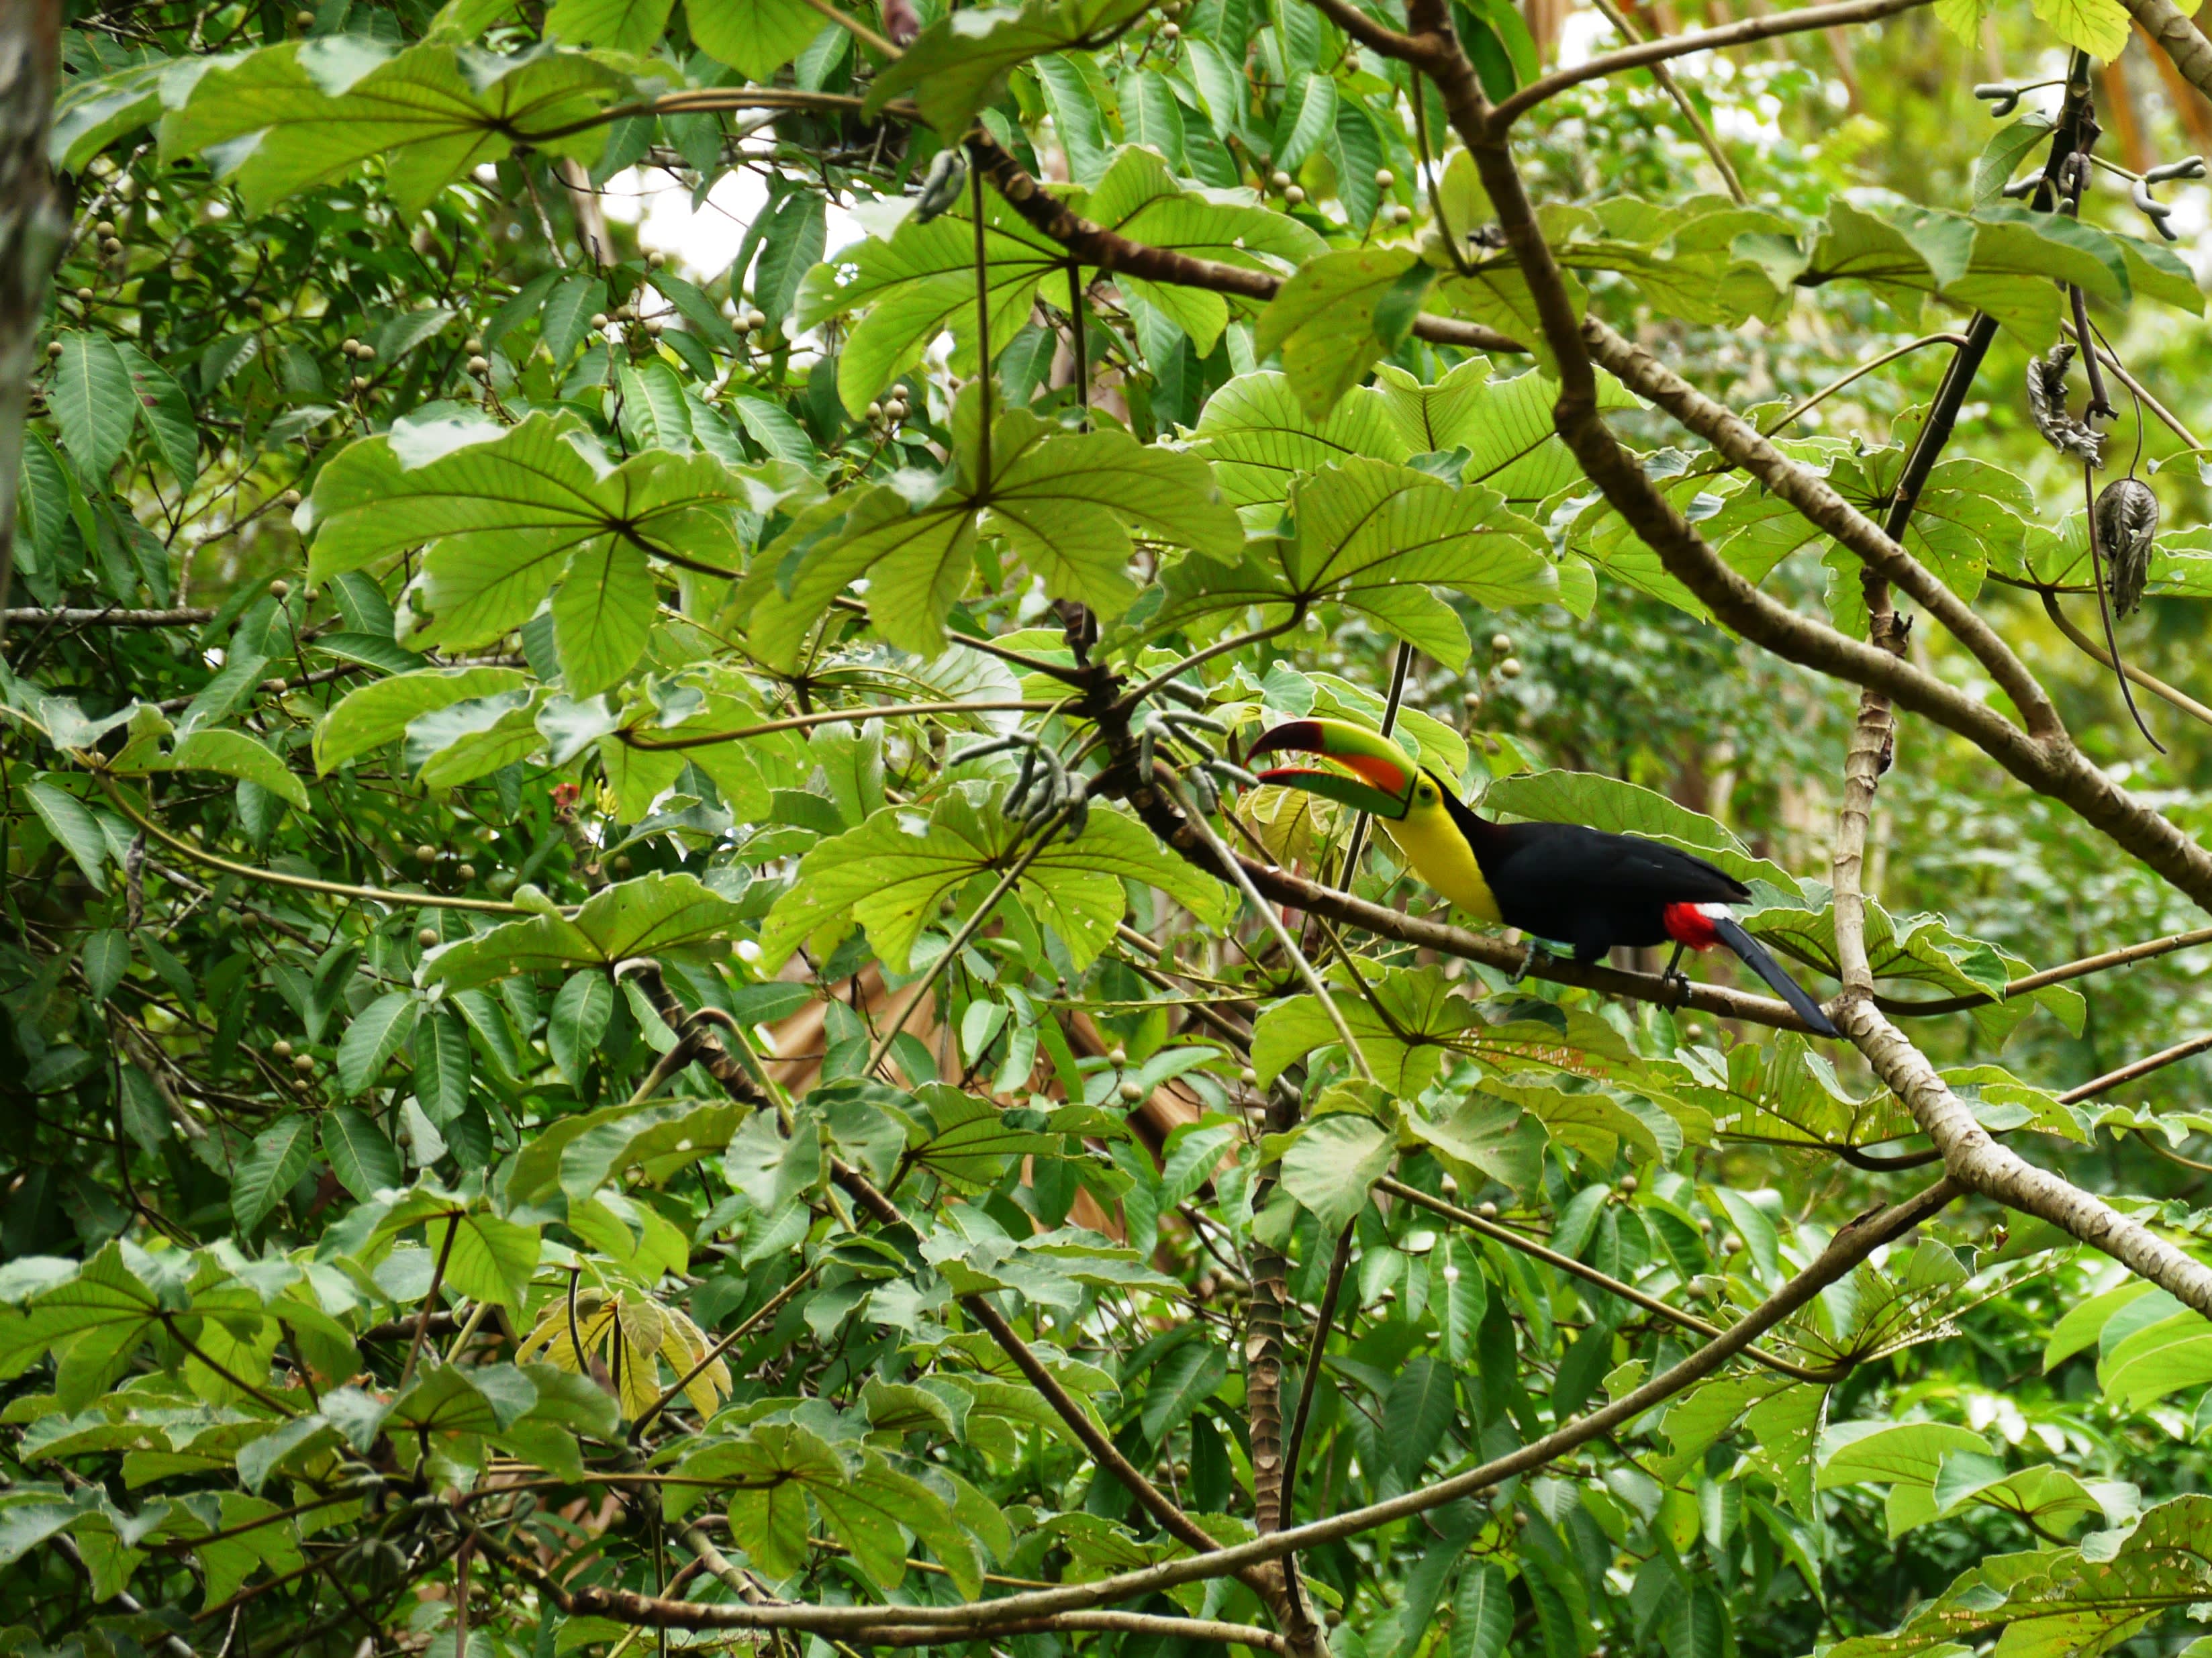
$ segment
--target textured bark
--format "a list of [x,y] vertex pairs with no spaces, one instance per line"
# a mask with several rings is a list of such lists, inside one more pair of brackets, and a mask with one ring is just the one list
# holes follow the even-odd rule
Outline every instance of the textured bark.
[[1264,1534],[1281,1529],[1284,1511],[1281,1362],[1284,1336],[1283,1306],[1286,1297],[1287,1261],[1279,1250],[1255,1246],[1251,1256],[1253,1278],[1243,1351],[1256,1528]]
[[48,280],[67,228],[46,156],[47,139],[58,74],[59,0],[0,0],[0,635],[4,635],[7,598],[12,580],[17,497],[25,414]]
[[1875,1072],[1907,1106],[1922,1130],[1929,1135],[1950,1176],[1965,1188],[2039,1218],[2107,1254],[2195,1309],[2212,1317],[2212,1271],[2092,1194],[2031,1163],[1990,1137],[1911,1042],[1876,1009],[1864,1000],[1847,1000],[1832,1013],[1837,1023],[1860,1049]]
[[2202,93],[2212,97],[2212,42],[2187,15],[2168,0],[2125,0],[2126,7],[2142,30],[2152,38],[2182,76]]

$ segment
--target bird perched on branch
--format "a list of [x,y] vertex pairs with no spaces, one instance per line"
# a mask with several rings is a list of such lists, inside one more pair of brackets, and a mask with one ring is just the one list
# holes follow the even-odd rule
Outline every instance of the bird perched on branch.
[[1731,916],[1729,907],[1749,901],[1750,890],[1713,864],[1660,842],[1579,826],[1549,823],[1501,823],[1481,817],[1386,738],[1343,721],[1312,719],[1284,723],[1264,733],[1247,758],[1285,751],[1320,756],[1326,766],[1285,765],[1258,773],[1261,780],[1331,798],[1375,817],[1424,883],[1478,919],[1518,928],[1537,938],[1569,945],[1577,962],[1595,962],[1618,946],[1677,945],[1667,972],[1673,976],[1683,950],[1727,946],[1763,979],[1816,1035],[1833,1038],[1840,1035],[1817,1003]]

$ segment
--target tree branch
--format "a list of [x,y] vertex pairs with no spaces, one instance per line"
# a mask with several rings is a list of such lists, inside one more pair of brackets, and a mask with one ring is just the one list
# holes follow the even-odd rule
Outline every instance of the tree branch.
[[1589,318],[1582,330],[1594,357],[1633,390],[1650,398],[1790,504],[1805,519],[1850,548],[1869,570],[1885,578],[1932,614],[1963,644],[2020,711],[2032,736],[2044,739],[2063,735],[2063,725],[2045,692],[2025,665],[1987,623],[1880,525],[1862,513],[1820,477],[1792,461],[1753,428],[1600,321]]
[[[1118,270],[1144,280],[1209,290],[1263,303],[1274,296],[1284,280],[1267,272],[1197,258],[1136,242],[1079,216],[1021,167],[1012,155],[980,130],[967,138],[969,152],[1000,194],[1026,222],[1104,275]],[[1507,336],[1476,324],[1425,314],[1416,318],[1412,332],[1431,342],[1488,352],[1522,354],[1527,348]]]
[[149,629],[204,625],[217,614],[213,609],[196,607],[163,609],[15,607],[3,612],[7,624],[75,626],[97,625]]
[[1500,103],[1489,117],[1493,128],[1500,136],[1521,114],[1574,86],[1683,56],[1748,44],[1775,37],[1869,21],[1929,3],[1931,0],[1843,0],[1843,3],[1831,3],[1754,17],[1720,27],[1656,39],[1601,55],[1537,80]]
[[[1550,1265],[1680,1327],[1713,1339],[1721,1335],[1723,1329],[1618,1279],[1464,1208],[1437,1198],[1387,1175],[1376,1183],[1378,1188]],[[1842,1371],[1802,1366],[1753,1346],[1746,1350],[1747,1357],[1795,1379],[1826,1385],[1839,1380]]]
[[2053,588],[2041,587],[2037,590],[2046,615],[2070,642],[2107,669],[2125,673],[2127,678],[2190,717],[2212,726],[2212,708],[2132,663],[2115,664],[2110,653],[2094,639],[2077,628],[2064,614]]
[[[1948,1176],[1898,1205],[1868,1211],[1840,1229],[1818,1258],[1727,1331],[1634,1391],[1505,1455],[1423,1489],[1199,1556],[1183,1557],[1100,1579],[956,1606],[912,1606],[895,1609],[901,1623],[929,1631],[981,1632],[1014,1627],[1016,1620],[1055,1616],[1257,1568],[1291,1552],[1336,1542],[1478,1494],[1625,1427],[1654,1407],[1710,1376],[1883,1246],[1929,1220],[1965,1189]],[[681,1603],[697,1617],[685,1627],[745,1629],[787,1628],[842,1636],[884,1626],[888,1612],[881,1606],[803,1605],[756,1606]],[[650,1598],[595,1588],[577,1591],[563,1609],[615,1615]],[[495,1544],[503,1560],[544,1587],[554,1587],[535,1564]]]
[[2124,0],[2135,20],[2167,56],[2178,70],[2201,92],[2212,98],[2212,41],[2197,27],[2191,16],[2167,0]]

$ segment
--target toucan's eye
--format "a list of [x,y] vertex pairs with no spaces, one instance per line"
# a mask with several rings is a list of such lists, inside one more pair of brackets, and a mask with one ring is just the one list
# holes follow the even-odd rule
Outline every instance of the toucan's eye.
[[1418,798],[1425,804],[1433,803],[1437,797],[1434,785],[1424,781],[1418,788]]

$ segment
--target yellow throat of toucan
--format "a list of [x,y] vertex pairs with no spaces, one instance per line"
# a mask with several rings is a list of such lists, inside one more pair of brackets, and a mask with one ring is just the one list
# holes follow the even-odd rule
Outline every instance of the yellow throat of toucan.
[[1410,804],[1403,818],[1376,820],[1423,883],[1478,920],[1494,924],[1503,922],[1496,899],[1484,876],[1469,837],[1454,817],[1444,786],[1424,769],[1412,787]]

